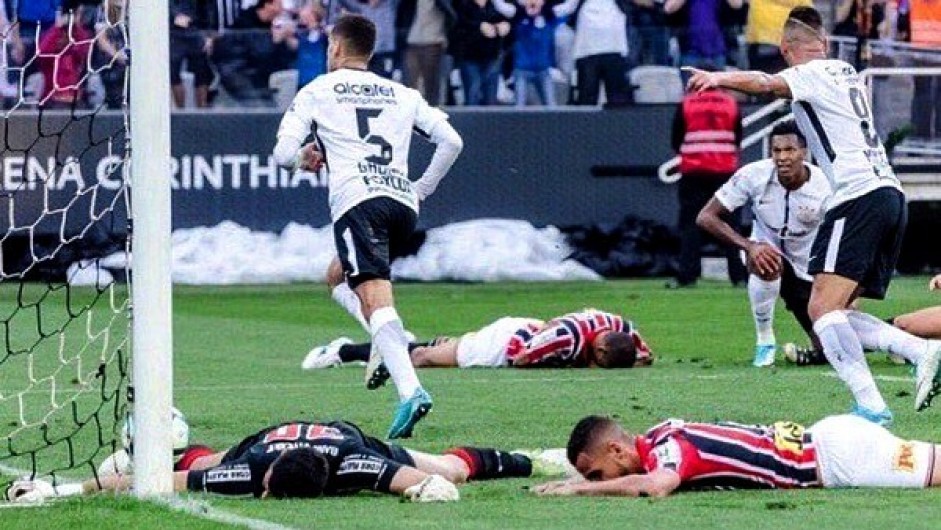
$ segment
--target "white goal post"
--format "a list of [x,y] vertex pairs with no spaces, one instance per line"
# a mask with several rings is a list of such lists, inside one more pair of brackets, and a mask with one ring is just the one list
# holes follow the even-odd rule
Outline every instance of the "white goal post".
[[169,11],[166,0],[131,1],[128,8],[131,56],[130,75],[131,200],[133,207],[132,242],[132,329],[133,353],[132,364],[134,431],[134,491],[137,496],[146,497],[171,494],[173,490],[171,424],[172,388],[172,318],[171,313],[170,240],[171,222],[169,173],[170,167]]

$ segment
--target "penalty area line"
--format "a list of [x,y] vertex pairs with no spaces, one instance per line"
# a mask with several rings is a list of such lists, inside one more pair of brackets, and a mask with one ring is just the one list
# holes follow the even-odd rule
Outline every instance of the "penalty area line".
[[294,530],[293,528],[269,521],[240,515],[212,507],[208,502],[174,496],[169,498],[149,499],[156,504],[163,505],[173,510],[178,511],[201,518],[227,524],[245,527],[255,530]]

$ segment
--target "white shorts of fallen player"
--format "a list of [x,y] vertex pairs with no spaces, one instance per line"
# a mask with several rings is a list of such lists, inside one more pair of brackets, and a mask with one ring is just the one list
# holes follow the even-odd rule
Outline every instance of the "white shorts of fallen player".
[[810,427],[816,449],[821,478],[825,488],[877,487],[894,488],[923,488],[928,486],[934,466],[934,456],[933,445],[925,442],[904,440],[897,437],[884,428],[854,415],[839,415],[825,418]]
[[506,352],[508,343],[515,333],[521,329],[525,329],[530,325],[541,325],[542,321],[528,318],[504,317],[475,332],[467,333],[460,338],[457,348],[457,363],[459,367],[506,367],[508,363]]

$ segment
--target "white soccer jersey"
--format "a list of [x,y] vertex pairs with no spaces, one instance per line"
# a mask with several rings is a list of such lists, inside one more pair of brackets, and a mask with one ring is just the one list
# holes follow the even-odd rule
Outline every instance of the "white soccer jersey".
[[829,179],[834,192],[829,208],[863,195],[877,188],[889,186],[901,189],[875,127],[866,89],[853,66],[840,60],[815,60],[784,70],[778,74],[788,83],[793,99],[792,108],[797,124],[805,136],[817,163]]
[[813,280],[807,272],[811,248],[819,226],[823,219],[827,202],[831,195],[831,189],[828,181],[821,169],[810,164],[805,164],[810,171],[810,179],[797,190],[789,191],[780,184],[773,160],[769,158],[742,166],[716,193],[715,197],[727,210],[732,211],[749,204],[755,218],[751,239],[771,244],[779,250],[792,266],[797,277],[809,281]]
[[408,177],[408,156],[413,130],[427,136],[438,122],[448,120],[445,113],[428,105],[417,91],[367,71],[344,68],[318,77],[299,91],[279,126],[278,137],[292,137],[301,143],[312,132],[325,156],[325,166],[328,173],[329,199],[331,214],[334,221],[355,205],[375,197],[390,197],[418,211],[418,201]]

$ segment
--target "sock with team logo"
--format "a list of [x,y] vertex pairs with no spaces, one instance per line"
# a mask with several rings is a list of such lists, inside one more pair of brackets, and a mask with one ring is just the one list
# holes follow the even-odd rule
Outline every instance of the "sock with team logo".
[[847,318],[865,349],[883,351],[900,356],[913,364],[917,365],[928,350],[930,344],[927,340],[916,337],[881,320],[868,314],[855,311],[847,311]]
[[418,377],[408,352],[408,339],[406,335],[404,326],[396,311],[393,307],[384,307],[374,311],[370,319],[370,330],[372,339],[397,389],[400,399],[404,401],[412,396],[420,386]]
[[861,342],[844,311],[832,311],[819,318],[814,324],[814,328],[823,346],[825,356],[842,380],[846,383],[856,400],[857,404],[876,413],[886,410],[887,406],[877,387],[865,358]]
[[347,311],[350,315],[354,317],[367,332],[370,332],[370,327],[365,318],[362,312],[360,299],[347,283],[343,282],[332,289],[331,294],[332,298]]
[[772,345],[776,343],[773,327],[774,309],[781,283],[780,279],[769,282],[763,280],[753,274],[748,279],[747,289],[756,330],[757,345]]
[[468,480],[482,480],[521,477],[529,477],[532,473],[532,462],[527,456],[486,448],[458,447],[447,451],[445,453],[456,456],[466,463],[469,470]]
[[[337,352],[342,363],[347,363],[359,361],[362,362],[368,362],[371,348],[371,343],[364,343],[360,344],[350,344],[341,346]],[[433,341],[426,342],[408,343],[408,351],[410,355],[416,348],[431,346]]]

